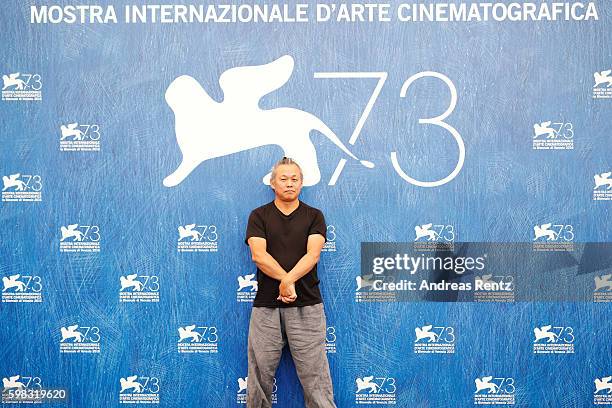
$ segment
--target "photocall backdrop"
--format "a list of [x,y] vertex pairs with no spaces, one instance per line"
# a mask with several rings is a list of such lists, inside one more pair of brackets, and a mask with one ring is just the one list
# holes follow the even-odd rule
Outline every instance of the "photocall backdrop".
[[[521,407],[580,407],[611,403],[612,380],[610,306],[612,295],[610,243],[612,63],[610,41],[610,6],[605,2],[435,2],[374,4],[290,3],[242,4],[183,3],[183,8],[117,1],[96,8],[81,4],[8,1],[0,14],[2,77],[0,172],[3,178],[0,239],[2,285],[0,372],[6,390],[62,388],[68,391],[68,407],[107,407],[136,402],[175,406],[230,407],[245,404],[248,324],[255,290],[255,267],[243,240],[249,211],[274,199],[266,177],[273,163],[286,154],[301,162],[306,178],[301,200],[323,210],[329,230],[318,268],[327,319],[327,349],[338,407],[390,404],[403,407],[467,407],[483,403],[503,403]],[[416,270],[412,280],[470,282],[472,288],[420,288],[417,297],[399,297],[400,290],[380,290],[369,254],[425,256],[487,251],[465,243],[496,244],[507,260],[493,272],[470,270],[463,273]],[[303,407],[302,391],[287,350],[276,373],[275,407]],[[475,290],[477,283],[498,283],[497,290]],[[187,7],[203,7],[206,22]]]

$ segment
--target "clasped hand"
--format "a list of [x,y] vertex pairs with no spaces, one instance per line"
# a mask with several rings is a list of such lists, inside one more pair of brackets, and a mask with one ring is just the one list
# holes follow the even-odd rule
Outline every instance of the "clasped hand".
[[282,301],[285,303],[290,303],[296,300],[297,296],[295,288],[295,282],[290,278],[288,278],[289,274],[286,277],[282,279],[279,288],[279,295],[277,299]]

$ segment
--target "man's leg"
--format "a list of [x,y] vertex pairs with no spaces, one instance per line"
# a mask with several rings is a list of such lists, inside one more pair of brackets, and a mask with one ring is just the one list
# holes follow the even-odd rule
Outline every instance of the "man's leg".
[[326,328],[326,318],[324,312],[323,303],[314,305],[281,309],[281,312],[290,349],[297,372],[299,378],[303,388],[306,408],[336,408],[333,398],[333,389],[327,356],[325,348]]
[[272,404],[272,392],[275,373],[279,363],[285,341],[281,331],[279,308],[252,307],[249,329],[248,342],[248,367],[247,390],[247,408],[270,408]]

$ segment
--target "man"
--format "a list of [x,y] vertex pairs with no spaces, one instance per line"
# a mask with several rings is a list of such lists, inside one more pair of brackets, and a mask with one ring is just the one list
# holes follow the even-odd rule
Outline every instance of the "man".
[[321,250],[326,240],[326,227],[324,217],[321,211],[298,200],[302,185],[303,176],[300,166],[289,158],[285,157],[273,166],[271,177],[271,186],[276,196],[273,201],[252,211],[249,217],[245,242],[249,245],[253,261],[257,267],[258,290],[252,309],[249,327],[248,352],[247,408],[272,407],[271,398],[275,374],[284,346],[288,343],[304,393],[306,408],[335,408],[330,371],[325,349],[326,318],[318,285],[317,266]]

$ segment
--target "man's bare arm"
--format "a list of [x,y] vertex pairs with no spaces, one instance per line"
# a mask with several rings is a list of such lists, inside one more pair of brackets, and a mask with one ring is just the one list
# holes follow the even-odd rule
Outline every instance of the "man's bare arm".
[[252,256],[252,259],[259,269],[267,275],[277,280],[281,281],[287,274],[287,273],[280,265],[267,251],[267,244],[265,238],[257,237],[250,237],[248,241]]
[[307,252],[297,263],[284,279],[290,282],[295,282],[308,273],[309,273],[319,260],[321,251],[325,242],[325,238],[320,234],[313,234],[308,236],[307,247]]

